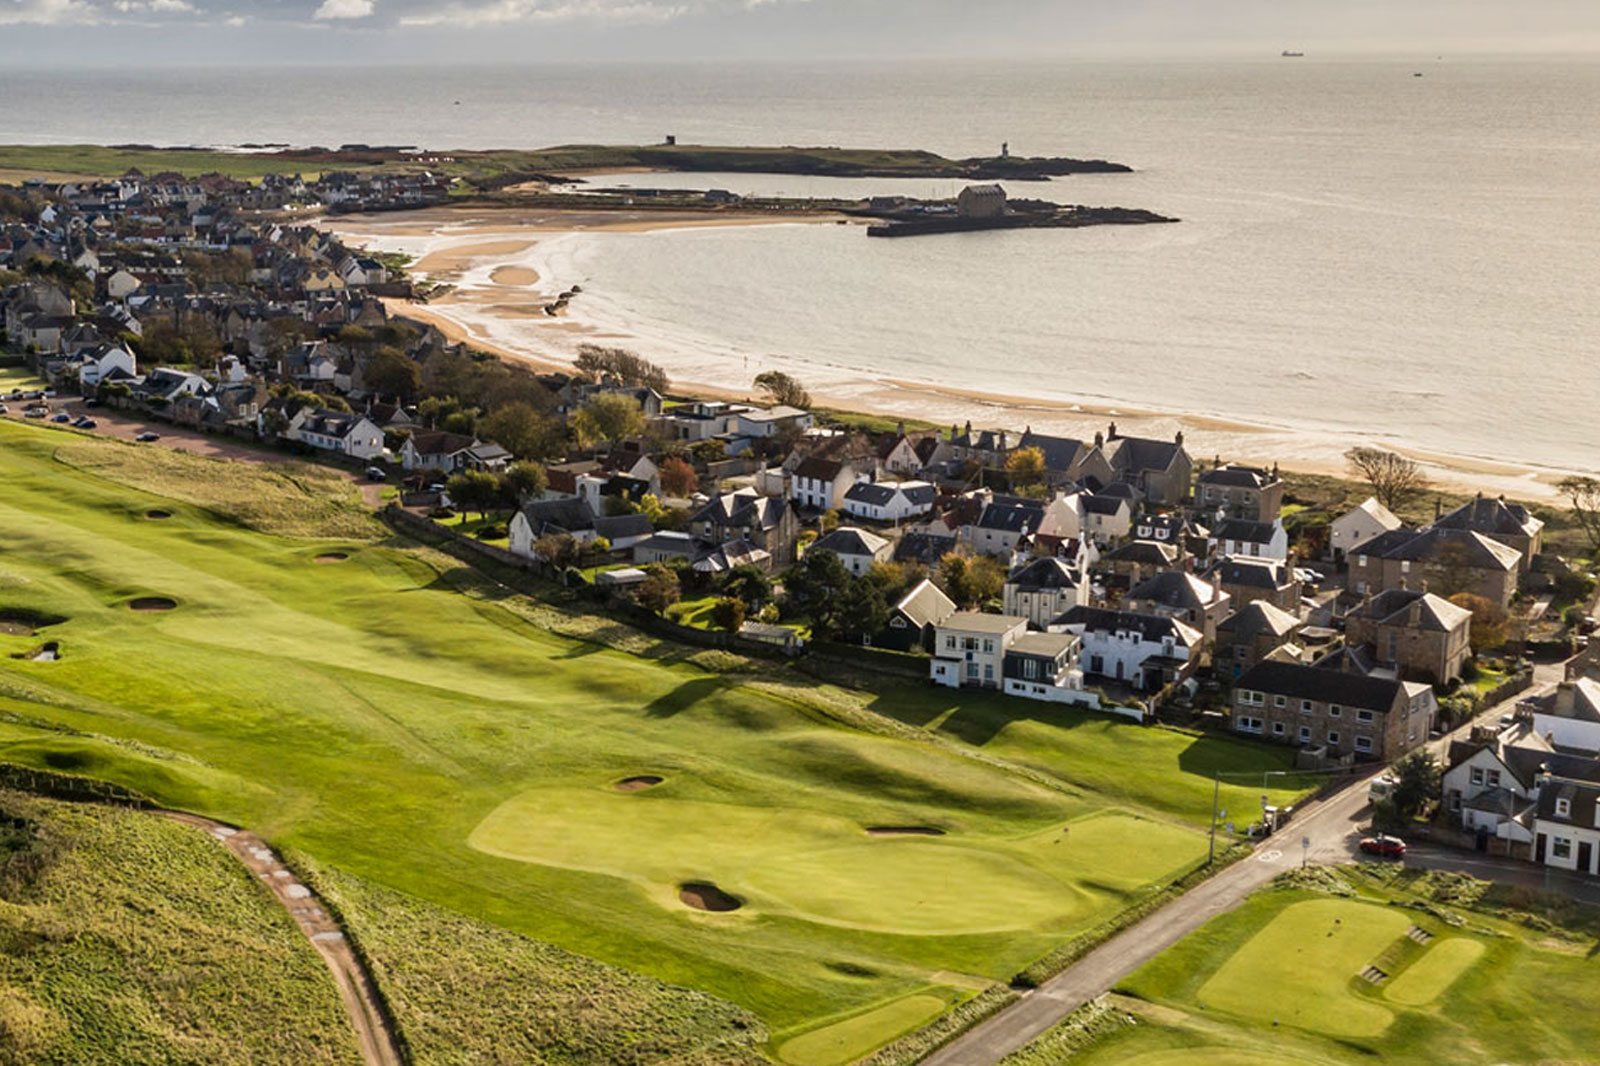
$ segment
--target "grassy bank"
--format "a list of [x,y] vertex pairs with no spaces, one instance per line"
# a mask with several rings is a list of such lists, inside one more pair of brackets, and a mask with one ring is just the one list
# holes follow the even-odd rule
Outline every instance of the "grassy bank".
[[1589,1006],[1600,986],[1592,960],[1596,942],[1592,921],[1579,926],[1554,924],[1516,891],[1443,875],[1386,867],[1314,872],[1258,894],[1234,912],[1216,919],[1128,978],[1119,988],[1127,1015],[1092,1047],[1070,1058],[1074,1066],[1186,1066],[1227,1061],[1247,1066],[1355,1063],[1377,1059],[1387,1063],[1591,1061],[1600,1026]]
[[287,914],[222,847],[196,830],[149,814],[67,804],[0,791],[0,1062],[81,1066],[316,1064],[355,1066],[361,1061],[332,976]]
[[[860,1055],[1098,924],[1204,855],[1212,762],[1250,770],[1283,754],[1028,704],[903,685],[871,695],[830,688],[784,672],[731,676],[687,652],[648,659],[549,631],[550,609],[521,599],[446,555],[406,546],[350,509],[347,483],[314,486],[309,471],[263,470],[108,442],[64,442],[62,435],[15,423],[0,425],[0,611],[27,613],[34,631],[0,635],[0,759],[89,773],[255,830],[330,867],[445,910],[739,1004],[771,1029],[772,1046],[808,1063]],[[741,905],[723,913],[695,909],[679,893],[687,882],[712,882]],[[59,662],[13,660],[44,639],[60,642]],[[943,835],[867,832],[874,827],[938,829]],[[624,792],[617,783],[648,774],[661,782]]]

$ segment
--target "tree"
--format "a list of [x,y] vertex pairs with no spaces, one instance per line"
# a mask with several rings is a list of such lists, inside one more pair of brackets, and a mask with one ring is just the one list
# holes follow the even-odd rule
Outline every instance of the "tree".
[[662,461],[659,467],[659,476],[662,491],[669,496],[683,498],[691,496],[698,489],[698,478],[692,465],[684,459],[677,457],[668,457]]
[[1432,754],[1420,749],[1402,759],[1391,768],[1397,783],[1391,795],[1391,800],[1395,813],[1400,819],[1408,820],[1421,813],[1424,808],[1439,792],[1441,781],[1441,772],[1438,762]]
[[580,554],[580,547],[571,535],[564,533],[553,533],[542,536],[535,541],[532,547],[535,554],[546,561],[553,569],[562,570],[576,562]]
[[500,500],[500,484],[495,475],[480,471],[470,470],[450,477],[446,483],[446,491],[450,499],[464,514],[468,510],[476,510],[482,518]]
[[799,564],[791,569],[785,580],[788,605],[795,614],[804,615],[810,619],[814,630],[824,634],[831,634],[837,631],[838,601],[840,593],[852,581],[849,572],[835,553],[827,550],[812,550],[807,553]]
[[638,401],[629,396],[615,393],[601,393],[590,397],[570,419],[570,427],[579,444],[587,448],[598,442],[614,442],[641,434],[646,423]]
[[1036,484],[1043,480],[1045,473],[1045,460],[1042,450],[1036,447],[1027,447],[1014,450],[1006,459],[1005,468],[1014,489]]
[[811,406],[811,397],[799,380],[783,372],[774,370],[761,373],[754,380],[754,385],[763,391],[773,404],[806,409]]
[[445,431],[463,436],[475,436],[477,427],[477,409],[463,409],[452,412],[439,420],[439,427]]
[[646,578],[635,587],[635,600],[641,606],[655,614],[662,615],[679,600],[681,593],[679,578],[673,570],[659,564],[652,564],[645,568]]
[[500,477],[501,495],[513,506],[519,506],[525,499],[541,497],[548,488],[548,476],[544,468],[536,463],[518,462],[510,465]]
[[711,611],[711,619],[719,628],[731,632],[737,632],[744,622],[746,615],[746,603],[741,599],[732,596],[719,598],[713,605]]
[[1371,447],[1357,446],[1346,451],[1345,457],[1351,470],[1366,480],[1378,501],[1391,510],[1397,509],[1402,503],[1428,486],[1428,479],[1417,463],[1399,454]]
[[480,421],[478,428],[483,437],[500,445],[521,459],[549,459],[558,452],[561,436],[559,424],[555,419],[541,413],[526,402],[513,402],[497,408]]
[[623,385],[648,387],[659,393],[665,393],[670,386],[668,376],[662,368],[625,349],[585,344],[579,347],[574,365],[579,374],[589,379],[599,381],[609,376]]
[[376,394],[392,396],[401,404],[410,401],[420,392],[422,385],[421,368],[417,363],[394,347],[382,347],[372,355],[363,368],[362,379]]
[[1586,476],[1570,476],[1557,483],[1557,488],[1570,502],[1573,519],[1588,539],[1592,549],[1600,553],[1600,479]]
[[864,642],[882,630],[888,621],[889,609],[881,587],[875,582],[863,579],[854,579],[847,582],[837,598],[836,609],[831,620],[834,635],[859,643]]
[[1003,590],[1005,575],[996,560],[986,556],[968,558],[951,552],[942,559],[937,581],[951,599],[965,609],[979,609]]
[[756,566],[747,564],[732,569],[722,580],[721,588],[725,595],[737,598],[753,611],[757,611],[772,600],[772,584],[766,573]]
[[1486,649],[1498,648],[1505,644],[1509,630],[1507,613],[1500,605],[1482,596],[1467,592],[1460,592],[1449,597],[1450,602],[1472,613],[1469,632],[1470,645],[1474,654]]

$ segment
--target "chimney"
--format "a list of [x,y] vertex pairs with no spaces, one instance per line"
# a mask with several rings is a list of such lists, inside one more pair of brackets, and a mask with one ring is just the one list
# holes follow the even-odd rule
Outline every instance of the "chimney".
[[903,437],[905,436],[905,424],[903,420],[897,423],[897,432],[898,436]]
[[1104,436],[1102,432],[1096,431],[1094,438],[1094,445],[1101,448],[1104,444]]
[[1174,440],[1175,444],[1181,446],[1184,442],[1184,433],[1180,428],[1175,434]]
[[972,425],[969,419],[965,424],[964,431],[966,435],[970,437],[972,430]]
[[1404,591],[1408,591],[1408,578],[1404,575],[1402,575],[1399,580],[1399,590]]
[[1114,421],[1109,424],[1107,435],[1107,439],[1114,440],[1118,438],[1118,434],[1116,424]]
[[1435,520],[1438,521],[1442,516],[1442,499],[1436,496],[1435,505]]

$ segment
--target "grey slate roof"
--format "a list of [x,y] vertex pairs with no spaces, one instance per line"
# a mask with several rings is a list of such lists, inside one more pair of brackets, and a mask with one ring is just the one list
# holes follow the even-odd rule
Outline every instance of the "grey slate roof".
[[1253,667],[1236,681],[1236,687],[1290,698],[1323,701],[1386,714],[1404,691],[1402,682],[1276,661],[1264,661]]
[[1142,581],[1128,592],[1128,600],[1150,601],[1170,609],[1201,609],[1214,603],[1222,594],[1207,582],[1185,572],[1174,570],[1164,570]]
[[1290,634],[1302,626],[1299,619],[1263,600],[1255,600],[1219,623],[1217,631],[1231,633],[1236,640],[1250,639],[1263,633],[1281,637]]
[[1007,578],[1006,584],[1028,592],[1050,589],[1076,589],[1081,582],[1076,571],[1062,560],[1052,557],[1036,559]]
[[1145,642],[1158,643],[1166,637],[1172,636],[1176,643],[1188,646],[1197,646],[1203,637],[1196,630],[1170,617],[1144,613],[1075,605],[1052,623],[1070,626],[1082,625],[1086,631],[1125,632],[1138,632]]
[[898,611],[914,624],[921,627],[940,624],[956,612],[956,604],[930,580],[924,579],[913,588],[896,604],[894,609]]
[[874,556],[889,544],[888,540],[865,530],[853,527],[840,527],[818,539],[811,547],[811,551],[824,550],[833,552],[838,555],[865,556]]

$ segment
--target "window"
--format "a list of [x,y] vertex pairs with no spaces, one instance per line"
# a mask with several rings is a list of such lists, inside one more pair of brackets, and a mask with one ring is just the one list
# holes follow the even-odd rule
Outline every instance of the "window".
[[1240,732],[1261,734],[1263,723],[1261,719],[1242,715],[1236,718],[1236,727]]
[[1286,697],[1277,694],[1273,699],[1273,704],[1275,708],[1284,708],[1286,705]]
[[1036,679],[1038,676],[1038,662],[1032,659],[1024,660],[1023,676],[1028,679]]
[[1368,723],[1372,722],[1374,717],[1373,712],[1366,710],[1358,710],[1356,716],[1358,722]]
[[1364,554],[1357,556],[1357,565],[1361,567],[1366,567],[1368,564],[1368,557]]
[[1552,858],[1563,859],[1570,859],[1572,850],[1570,838],[1556,837],[1553,839],[1552,854]]
[[1299,732],[1299,740],[1303,743],[1309,743],[1311,739],[1311,730],[1309,726],[1301,726]]
[[1302,699],[1300,706],[1300,710],[1302,714],[1310,714],[1313,708],[1313,704],[1311,700],[1307,699]]
[[1338,745],[1340,741],[1340,734],[1334,730],[1327,733],[1327,743],[1334,746]]
[[1359,736],[1354,739],[1354,747],[1357,752],[1368,753],[1372,752],[1372,742],[1369,737]]
[[1338,718],[1342,716],[1342,709],[1340,705],[1334,704],[1330,704],[1328,710],[1329,717]]
[[1272,726],[1273,735],[1280,737],[1286,734],[1286,727],[1284,723],[1280,722],[1274,722]]
[[1484,785],[1484,770],[1480,767],[1472,767],[1470,777],[1471,784],[1479,786]]
[[969,637],[963,639],[963,646],[966,651],[976,651],[978,647],[978,641],[974,638]]
[[1563,798],[1558,798],[1555,803],[1555,816],[1564,818],[1570,817],[1571,809],[1570,800]]
[[984,678],[986,682],[993,682],[994,678],[994,669],[992,664],[984,664]]
[[1500,785],[1501,777],[1500,771],[1492,769],[1488,769],[1485,774],[1485,782],[1490,787],[1497,787]]
[[983,650],[985,653],[992,654],[994,650],[994,643],[992,639],[986,638],[983,641]]

